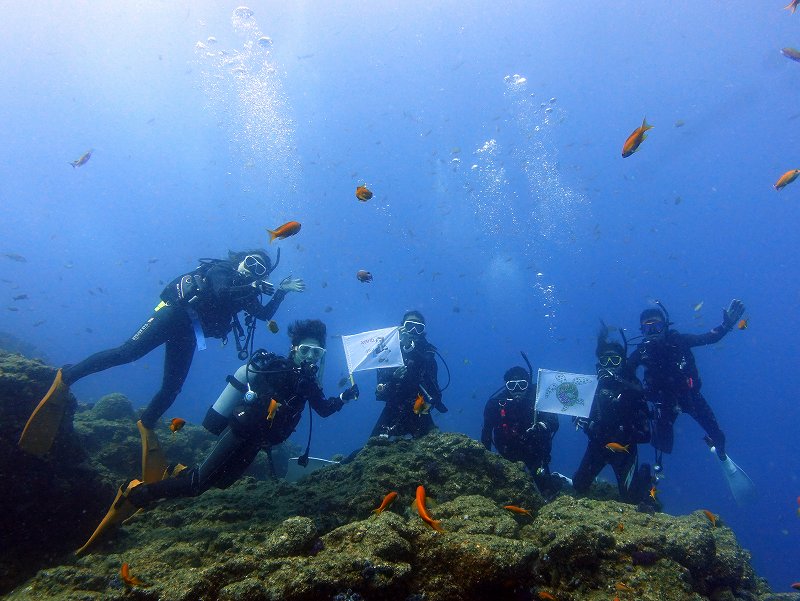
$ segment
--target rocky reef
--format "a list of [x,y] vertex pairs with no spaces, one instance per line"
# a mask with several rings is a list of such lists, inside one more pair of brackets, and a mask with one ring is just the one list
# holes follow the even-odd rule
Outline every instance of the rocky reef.
[[[680,517],[648,512],[611,500],[578,499],[564,493],[546,505],[520,464],[509,463],[462,434],[438,433],[413,441],[372,439],[352,461],[324,468],[294,483],[245,477],[227,490],[211,490],[196,498],[166,501],[138,514],[80,558],[72,554],[105,511],[109,498],[98,511],[81,492],[82,509],[71,503],[61,513],[68,520],[92,523],[87,532],[72,532],[67,542],[58,528],[39,540],[39,572],[7,594],[7,600],[91,600],[236,601],[259,600],[408,601],[556,599],[560,601],[596,600],[763,601],[779,599],[751,569],[748,553],[737,545],[733,532],[720,519],[714,526],[701,511]],[[138,441],[129,402],[113,395],[90,409],[75,412],[75,427],[63,433],[87,454],[83,464],[101,490],[138,469]],[[200,432],[184,438],[161,436],[168,453],[192,456],[213,441]],[[444,533],[433,532],[411,506],[417,485],[425,485],[431,516],[441,521]],[[392,506],[378,516],[372,513],[389,490],[400,493]],[[42,385],[30,386],[32,399],[45,390],[53,371],[40,365]],[[140,584],[126,585],[119,575],[123,562]],[[531,515],[512,513],[502,507],[511,504],[530,510]],[[7,397],[1,396],[0,409],[5,420]],[[136,451],[131,459],[121,448],[130,446]]]

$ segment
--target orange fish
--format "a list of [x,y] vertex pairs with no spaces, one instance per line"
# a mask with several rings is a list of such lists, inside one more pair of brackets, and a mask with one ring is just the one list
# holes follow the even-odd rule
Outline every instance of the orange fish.
[[797,179],[798,175],[800,175],[800,169],[793,169],[784,173],[774,185],[775,190],[780,190]]
[[624,530],[624,525],[621,521],[619,524],[618,522],[617,528],[618,532],[622,533]]
[[281,404],[279,403],[273,398],[270,402],[266,419],[271,422],[273,421],[276,413]]
[[139,579],[135,577],[130,575],[130,569],[128,563],[123,563],[120,572],[120,576],[123,582],[126,587],[139,586],[143,584]]
[[791,587],[792,588],[796,590],[800,590],[800,582],[798,582],[790,585]]
[[611,442],[607,444],[606,443],[605,448],[613,452],[618,453],[624,452],[629,453],[629,445],[623,445],[613,442]]
[[657,490],[655,486],[652,486],[649,492],[649,496],[654,500],[656,500],[656,495],[658,491]]
[[184,419],[178,418],[173,418],[170,423],[169,427],[173,434],[177,432],[183,428],[186,422]]
[[749,319],[745,318],[743,319],[742,319],[738,322],[737,327],[740,330],[746,330],[749,324]]
[[555,597],[551,594],[547,592],[543,591],[539,591],[538,594],[539,599],[553,601],[557,601]]
[[633,589],[627,585],[621,582],[617,582],[615,585],[615,589],[618,591],[632,591]]
[[648,137],[645,132],[654,127],[646,123],[646,118],[645,116],[641,126],[634,130],[626,140],[623,146],[622,153],[622,157],[625,158],[630,156],[635,152],[636,152],[641,143]]
[[518,514],[524,514],[532,517],[531,511],[514,505],[507,505],[502,508]]
[[791,9],[791,13],[794,14],[796,9],[800,4],[800,0],[791,0],[790,4],[785,7],[783,8],[790,11]]
[[357,199],[362,202],[365,202],[369,200],[373,197],[373,193],[365,186],[362,185],[357,187],[355,194]]
[[373,281],[373,277],[371,273],[365,270],[358,270],[356,276],[358,280],[363,283],[368,283]]
[[713,527],[717,527],[716,526],[717,517],[711,512],[707,510],[703,510],[704,514],[711,523]]
[[301,223],[295,221],[291,221],[282,225],[275,230],[266,229],[270,236],[270,244],[276,238],[283,239],[296,234],[301,230]]
[[391,505],[398,496],[398,493],[393,491],[387,494],[384,498],[380,506],[371,512],[377,515],[381,513]]
[[418,415],[423,414],[429,413],[430,405],[426,403],[424,398],[422,394],[418,393],[414,403],[413,410],[414,414]]
[[442,532],[444,531],[439,520],[432,519],[428,513],[425,504],[426,497],[425,494],[425,490],[423,486],[419,485],[416,491],[416,504],[417,510],[422,520],[434,530],[438,532]]

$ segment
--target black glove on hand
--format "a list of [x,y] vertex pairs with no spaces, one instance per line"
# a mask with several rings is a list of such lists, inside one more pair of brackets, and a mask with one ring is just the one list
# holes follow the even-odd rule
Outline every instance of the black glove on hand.
[[258,280],[254,282],[253,281],[252,286],[262,293],[270,296],[274,294],[274,285],[269,282],[265,280]]
[[737,299],[733,299],[730,303],[727,309],[723,309],[723,326],[728,330],[732,329],[743,316],[745,309],[743,302]]
[[359,398],[359,389],[357,384],[353,384],[351,387],[343,391],[340,395],[340,400],[345,402]]

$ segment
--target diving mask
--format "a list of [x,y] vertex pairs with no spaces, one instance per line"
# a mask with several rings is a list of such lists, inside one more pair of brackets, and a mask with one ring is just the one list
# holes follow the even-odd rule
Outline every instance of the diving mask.
[[410,320],[406,320],[403,324],[403,329],[406,333],[413,334],[422,335],[425,331],[425,324],[421,322],[417,321]]
[[327,349],[316,345],[304,344],[299,345],[292,348],[301,361],[319,362],[324,356]]
[[650,336],[660,334],[664,331],[666,327],[666,323],[664,321],[655,319],[657,320],[648,320],[641,324],[641,328],[642,334],[646,336]]
[[238,269],[240,272],[245,271],[249,274],[256,277],[264,277],[267,273],[267,268],[262,259],[262,258],[257,255],[247,255],[240,264]]
[[523,391],[527,390],[529,384],[527,380],[524,379],[520,380],[514,380],[506,381],[505,386],[509,392],[519,391]]
[[608,366],[618,367],[621,363],[623,358],[619,355],[607,355],[599,357],[598,362],[602,367],[610,367]]

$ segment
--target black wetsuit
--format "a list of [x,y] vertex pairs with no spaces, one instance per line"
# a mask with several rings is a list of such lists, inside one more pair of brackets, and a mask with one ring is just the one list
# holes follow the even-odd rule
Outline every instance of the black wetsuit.
[[[649,412],[642,388],[633,374],[620,374],[623,380],[615,379],[609,370],[598,368],[598,383],[590,415],[584,429],[589,439],[585,453],[579,466],[573,477],[573,486],[578,493],[586,494],[595,478],[606,465],[610,464],[616,476],[620,497],[624,502],[638,503],[646,499],[650,480],[649,466],[643,466],[639,471],[637,445],[650,442]],[[609,442],[628,447],[627,452],[615,452],[605,447]]]
[[641,343],[628,359],[629,368],[634,371],[640,366],[644,367],[644,384],[647,398],[654,406],[654,418],[653,445],[659,451],[668,453],[672,451],[674,440],[673,425],[680,412],[685,412],[694,418],[712,440],[720,456],[725,457],[725,437],[711,408],[701,393],[701,381],[691,348],[716,343],[730,330],[726,327],[719,326],[708,332],[700,335],[684,334],[668,329],[663,336]]
[[[234,410],[226,427],[211,452],[199,465],[183,471],[176,477],[137,487],[130,494],[130,501],[138,506],[143,506],[156,499],[198,495],[212,487],[226,488],[239,479],[261,449],[268,449],[283,442],[292,434],[300,420],[307,402],[320,417],[326,417],[340,410],[344,403],[339,397],[326,398],[313,374],[305,374],[289,360],[276,356],[266,366],[267,373],[259,374],[251,386],[257,395],[256,401],[248,404],[244,402]],[[280,404],[270,420],[268,410],[273,398]]]
[[[430,413],[415,414],[413,410],[417,395],[421,393],[431,407],[445,413],[447,409],[442,402],[442,393],[437,380],[438,369],[435,358],[435,348],[423,338],[415,340],[415,346],[411,352],[402,351],[406,372],[401,379],[396,376],[397,368],[386,368],[377,370],[377,379],[376,400],[386,403],[370,436],[386,435],[393,436],[403,436],[409,434],[416,438],[430,432],[435,426]],[[428,399],[421,387],[430,395]]]
[[146,427],[152,429],[163,413],[170,407],[181,390],[191,364],[197,343],[193,325],[192,311],[201,324],[204,336],[224,339],[231,330],[234,317],[243,310],[258,319],[269,320],[276,312],[287,292],[277,289],[268,304],[262,305],[259,300],[261,292],[250,285],[255,280],[238,273],[236,264],[226,261],[216,261],[205,271],[204,288],[195,302],[189,303],[178,299],[177,278],[165,288],[161,295],[162,302],[133,336],[119,347],[95,353],[77,364],[63,368],[63,380],[68,386],[88,375],[137,360],[161,345],[165,344],[164,373],[161,387],[142,414],[141,420]]
[[493,442],[500,456],[511,461],[523,461],[543,495],[550,495],[559,487],[551,476],[549,468],[553,438],[559,427],[558,417],[554,414],[541,412],[536,415],[536,426],[534,422],[535,386],[529,386],[525,396],[516,399],[503,388],[485,403],[481,440],[487,450],[491,450]]

